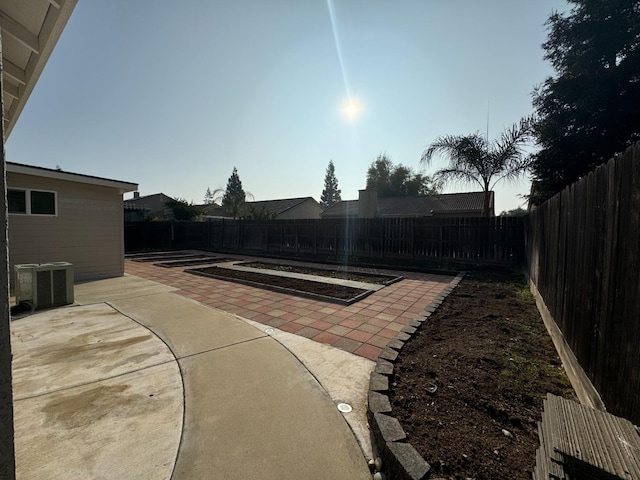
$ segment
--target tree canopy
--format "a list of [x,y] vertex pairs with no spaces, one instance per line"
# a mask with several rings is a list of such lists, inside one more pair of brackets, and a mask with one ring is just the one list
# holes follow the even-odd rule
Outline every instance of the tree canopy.
[[175,220],[183,221],[187,221],[192,220],[201,215],[203,212],[201,208],[189,202],[185,199],[178,197],[179,198],[167,200],[165,203],[166,206],[171,209]]
[[366,188],[376,188],[379,197],[387,197],[417,195],[433,194],[438,193],[438,185],[432,181],[432,178],[426,175],[415,173],[412,169],[401,164],[394,165],[390,158],[385,154],[380,154],[370,166],[367,173]]
[[256,209],[252,204],[242,213],[241,217],[242,219],[253,220],[273,220],[277,218],[277,213],[270,210],[263,206],[261,209]]
[[545,57],[555,69],[555,75],[546,79],[533,93],[533,105],[537,114],[536,137],[541,148],[533,160],[534,188],[531,199],[538,204],[575,181],[640,138],[640,2],[627,0],[596,1],[592,0],[568,0],[573,6],[568,14],[553,13],[546,23],[549,32],[547,40],[543,45]]
[[521,207],[517,207],[517,208],[501,212],[499,216],[517,217],[521,217],[527,215],[527,211]]
[[215,203],[215,192],[212,192],[208,186],[204,196],[203,203],[209,205]]
[[227,184],[222,200],[222,206],[225,212],[234,218],[240,217],[246,200],[246,194],[244,190],[236,168],[234,167],[232,174],[229,178]]
[[327,208],[341,200],[341,191],[338,187],[338,181],[335,175],[335,169],[332,159],[327,166],[324,182],[324,188],[321,195],[320,205],[324,208]]
[[525,173],[530,166],[530,157],[522,148],[531,141],[533,120],[528,116],[501,134],[499,138],[490,143],[486,137],[478,133],[467,135],[450,135],[437,137],[425,150],[421,159],[421,163],[429,164],[435,154],[440,154],[449,159],[448,167],[437,171],[434,175],[435,180],[445,183],[458,181],[465,183],[477,184],[484,193],[483,215],[488,217],[490,213],[490,193],[499,181],[515,181]]

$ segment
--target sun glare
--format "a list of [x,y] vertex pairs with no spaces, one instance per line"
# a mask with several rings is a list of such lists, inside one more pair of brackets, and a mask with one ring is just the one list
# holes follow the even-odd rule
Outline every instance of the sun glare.
[[353,118],[359,113],[360,109],[357,103],[353,101],[349,101],[344,107],[343,109],[346,116],[350,118]]

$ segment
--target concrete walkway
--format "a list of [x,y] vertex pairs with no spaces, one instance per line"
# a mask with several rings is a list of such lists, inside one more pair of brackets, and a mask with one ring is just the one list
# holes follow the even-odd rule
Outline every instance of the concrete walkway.
[[[374,365],[369,360],[302,338],[285,348],[289,339],[284,332],[266,332],[231,314],[210,308],[172,292],[173,288],[132,276],[76,285],[76,306],[48,310],[12,322],[18,478],[175,479],[223,478],[228,479],[371,479],[364,456],[347,422],[361,428],[368,376]],[[342,414],[336,409],[336,401],[352,401],[356,407],[352,413]],[[306,367],[298,359],[306,356],[310,360]],[[359,431],[360,442],[366,452],[366,442]]]

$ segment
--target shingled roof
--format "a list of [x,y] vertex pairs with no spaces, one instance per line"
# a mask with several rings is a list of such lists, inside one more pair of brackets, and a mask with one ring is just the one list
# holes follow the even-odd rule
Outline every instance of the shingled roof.
[[314,199],[311,197],[299,197],[301,198],[281,199],[245,202],[247,206],[252,207],[257,211],[261,211],[263,208],[277,215],[280,215],[286,211],[291,209],[310,199]]
[[[443,216],[447,215],[456,216],[481,216],[483,208],[484,192],[472,192],[468,193],[461,193],[378,198],[377,217],[410,217]],[[358,200],[340,201],[322,212],[322,218],[358,217]],[[491,192],[489,210],[494,212],[494,192]]]

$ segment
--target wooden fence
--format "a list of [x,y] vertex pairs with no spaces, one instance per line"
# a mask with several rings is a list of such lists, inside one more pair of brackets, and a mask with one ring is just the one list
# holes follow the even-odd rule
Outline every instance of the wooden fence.
[[417,218],[318,220],[273,220],[269,221],[223,220],[204,222],[159,222],[129,223],[125,225],[125,249],[127,253],[146,250],[195,248],[269,254],[342,259],[348,258],[383,259],[385,263],[401,260],[520,264],[524,259],[523,218],[496,217],[491,219],[475,218]]
[[527,217],[525,228],[528,271],[550,312],[575,355],[601,396],[609,412],[628,418],[637,425],[640,420],[640,142],[537,208]]

